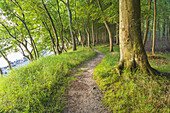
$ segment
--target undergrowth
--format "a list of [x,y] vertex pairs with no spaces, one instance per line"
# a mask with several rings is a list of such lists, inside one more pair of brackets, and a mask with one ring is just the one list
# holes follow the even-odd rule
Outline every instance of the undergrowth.
[[1,77],[0,80],[0,112],[27,112],[25,113],[32,112],[59,112],[63,110],[64,106],[64,104],[66,101],[64,97],[65,95],[65,89],[74,78],[72,77],[66,76],[70,74],[72,69],[83,62],[90,59],[91,58],[95,55],[95,53],[92,49],[84,48],[79,48],[77,51],[73,52],[64,53],[58,56],[54,56],[54,55],[42,58],[29,64],[28,66],[22,67],[19,69],[14,70],[5,77]]
[[[115,67],[118,63],[119,59],[119,51],[118,53],[119,48],[118,47],[114,47],[115,52],[110,53],[109,51],[109,47],[106,45],[101,45],[96,47],[96,49],[106,54],[102,61],[96,68],[94,71],[94,78],[96,81],[98,85],[104,94],[103,103],[108,106],[108,108],[111,112],[116,113],[123,113],[127,112],[138,113],[169,113],[170,100],[169,93],[170,95],[169,86],[169,79],[164,76],[165,77],[157,76],[153,77],[146,75],[144,75],[139,72],[137,72],[133,75],[127,72],[125,72],[121,75],[117,74],[114,70],[114,65]],[[152,67],[153,67],[162,72],[166,72],[169,65],[168,63],[159,63],[160,68],[158,67],[156,63],[158,59],[149,59],[151,63]],[[164,55],[162,56],[166,56],[168,55]],[[167,57],[165,60],[168,59]]]

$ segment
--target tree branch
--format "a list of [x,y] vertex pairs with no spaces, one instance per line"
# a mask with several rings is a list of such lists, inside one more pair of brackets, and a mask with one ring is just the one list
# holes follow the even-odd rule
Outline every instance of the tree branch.
[[68,4],[62,0],[59,1],[61,1],[66,5]]

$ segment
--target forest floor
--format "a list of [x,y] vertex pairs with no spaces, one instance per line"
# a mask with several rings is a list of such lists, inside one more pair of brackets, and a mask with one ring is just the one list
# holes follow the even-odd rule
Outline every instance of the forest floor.
[[97,53],[97,55],[92,59],[82,64],[76,69],[73,70],[73,74],[70,76],[75,76],[76,80],[72,82],[70,87],[67,90],[67,100],[66,109],[61,113],[107,113],[107,111],[103,105],[102,104],[101,99],[103,96],[97,85],[93,79],[93,72],[96,66],[99,65],[105,54],[102,53],[96,50],[95,50]]

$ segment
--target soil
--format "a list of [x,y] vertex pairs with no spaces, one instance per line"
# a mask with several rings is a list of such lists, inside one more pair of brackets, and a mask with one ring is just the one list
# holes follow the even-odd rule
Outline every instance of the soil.
[[77,73],[73,73],[72,77],[73,76],[75,76],[76,80],[75,81],[71,83],[71,85],[67,90],[67,100],[66,109],[61,113],[107,113],[107,109],[106,111],[105,106],[102,105],[101,99],[103,96],[101,92],[93,79],[93,72],[95,68],[101,61],[105,55],[102,53],[96,50],[95,50],[97,53],[97,55],[92,59],[86,62],[79,66],[78,65],[78,69],[72,70],[75,72],[79,70],[81,70],[81,71]]

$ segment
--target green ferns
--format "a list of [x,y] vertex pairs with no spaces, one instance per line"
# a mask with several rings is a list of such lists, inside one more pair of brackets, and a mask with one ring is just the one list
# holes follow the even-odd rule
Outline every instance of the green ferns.
[[87,60],[91,58],[96,54],[93,50],[86,48],[79,48],[79,50],[75,52],[72,52],[64,53],[58,56],[54,56],[54,55],[42,58],[29,64],[28,66],[22,67],[19,69],[14,70],[10,73],[9,73],[7,77],[1,77],[0,80],[0,112],[59,112],[64,109],[64,104],[66,101],[64,97],[65,95],[65,89],[73,79],[75,78],[66,76],[68,75],[72,72],[71,70],[78,65]]
[[136,72],[136,73],[132,75],[132,74],[125,72],[121,75],[115,73],[114,66],[118,64],[119,59],[119,55],[117,52],[111,53],[104,52],[106,51],[106,47],[102,46],[99,46],[100,50],[101,51],[105,53],[106,53],[106,55],[102,61],[97,67],[94,72],[94,78],[102,91],[104,92],[104,96],[103,101],[113,113],[123,113],[127,112],[138,113],[155,113],[159,112],[163,113],[167,113],[169,112],[169,108],[170,103],[169,98],[170,100],[169,93],[170,95],[169,86],[169,80],[165,77],[154,77],[146,75],[142,75],[140,72]]

